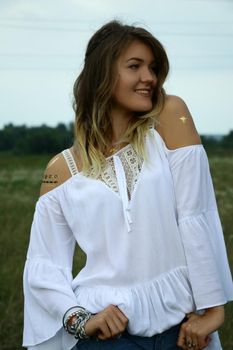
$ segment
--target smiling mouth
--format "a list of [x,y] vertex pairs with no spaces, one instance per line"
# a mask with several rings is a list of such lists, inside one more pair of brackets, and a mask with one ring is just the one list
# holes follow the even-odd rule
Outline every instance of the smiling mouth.
[[151,99],[152,95],[152,90],[150,89],[138,89],[134,91],[139,95],[143,97],[150,97]]

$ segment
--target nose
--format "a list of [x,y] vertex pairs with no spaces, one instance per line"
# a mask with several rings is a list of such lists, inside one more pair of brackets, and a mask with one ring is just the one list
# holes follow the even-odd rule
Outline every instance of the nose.
[[141,76],[141,81],[143,82],[152,83],[156,83],[157,79],[155,73],[153,72],[151,68],[147,67],[144,68],[146,69],[143,69]]

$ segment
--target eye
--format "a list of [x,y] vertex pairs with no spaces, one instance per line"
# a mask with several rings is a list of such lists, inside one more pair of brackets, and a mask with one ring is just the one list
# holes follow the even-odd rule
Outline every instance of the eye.
[[130,69],[135,70],[139,68],[139,64],[133,64],[129,66]]

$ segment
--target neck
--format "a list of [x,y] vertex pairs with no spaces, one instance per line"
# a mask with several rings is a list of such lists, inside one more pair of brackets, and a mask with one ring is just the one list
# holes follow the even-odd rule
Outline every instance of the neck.
[[113,144],[119,141],[119,140],[124,133],[128,126],[129,121],[132,117],[133,116],[125,113],[126,114],[124,114],[117,111],[113,111],[111,115],[112,133],[112,144]]
[[128,143],[125,142],[121,142],[121,143],[116,145],[116,144],[120,139],[124,133],[127,128],[129,121],[132,116],[127,115],[119,112],[119,111],[114,110],[111,114],[112,135],[111,141],[108,147],[107,148],[105,155],[108,156],[112,155],[114,153],[123,147]]

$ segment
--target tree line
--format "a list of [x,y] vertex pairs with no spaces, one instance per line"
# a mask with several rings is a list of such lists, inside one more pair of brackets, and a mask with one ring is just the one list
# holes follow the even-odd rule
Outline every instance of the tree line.
[[52,154],[57,153],[64,149],[72,146],[73,140],[73,123],[66,125],[60,122],[56,127],[51,127],[44,124],[40,126],[36,126],[30,127],[25,125],[19,126],[15,126],[10,123],[0,130],[0,151],[6,151],[15,154]]
[[[30,127],[25,125],[19,126],[15,126],[11,123],[4,126],[0,131],[0,151],[8,152],[14,154],[54,154],[59,152],[64,149],[72,146],[74,138],[73,127],[73,122],[67,125],[62,123],[57,124],[55,127],[51,127],[44,124],[40,126],[36,126]],[[218,138],[213,136],[201,135],[202,142],[207,151],[233,150],[233,129],[228,134]]]

